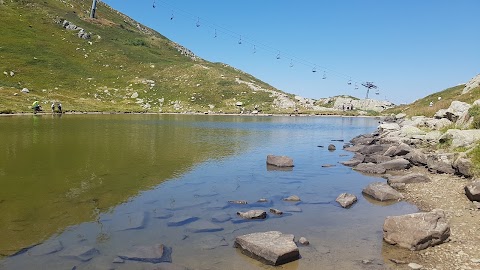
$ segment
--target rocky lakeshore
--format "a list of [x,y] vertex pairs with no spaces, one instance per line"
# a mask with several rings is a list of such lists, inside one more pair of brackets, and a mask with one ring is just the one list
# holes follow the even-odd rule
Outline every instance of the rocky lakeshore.
[[[390,216],[386,219],[383,230],[385,243],[384,258],[390,262],[385,265],[386,269],[480,269],[480,249],[478,232],[480,228],[480,206],[478,202],[478,183],[474,177],[474,166],[468,155],[476,146],[480,130],[476,129],[469,129],[473,120],[467,111],[473,106],[478,106],[477,102],[471,105],[462,102],[454,101],[448,109],[437,112],[434,118],[420,116],[409,118],[404,114],[388,117],[379,126],[376,132],[355,137],[344,149],[355,153],[352,159],[341,163],[360,172],[385,178],[387,183],[373,183],[363,190],[363,193],[379,201],[389,200],[394,201],[404,200],[415,204],[425,216],[419,221],[412,221],[411,228],[405,228],[413,214],[395,224],[397,231],[392,236],[389,231],[392,227]],[[433,217],[426,217],[433,213],[441,213]],[[371,188],[372,184],[380,186]]]

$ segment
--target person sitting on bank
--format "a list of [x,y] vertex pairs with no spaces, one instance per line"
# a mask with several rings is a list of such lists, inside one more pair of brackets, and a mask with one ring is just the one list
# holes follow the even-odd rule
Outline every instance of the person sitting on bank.
[[41,111],[41,107],[38,101],[36,101],[38,100],[34,101],[32,105],[32,109],[34,110],[34,114],[36,114],[36,113]]

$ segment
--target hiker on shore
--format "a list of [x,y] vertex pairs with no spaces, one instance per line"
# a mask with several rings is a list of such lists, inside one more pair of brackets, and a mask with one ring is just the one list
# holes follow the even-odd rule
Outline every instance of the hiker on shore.
[[58,103],[58,109],[59,113],[62,113],[62,104],[60,103]]
[[36,113],[41,111],[41,107],[38,101],[36,101],[38,100],[34,101],[32,105],[32,109],[34,110],[34,114],[36,114]]
[[55,104],[56,103],[52,102],[51,107],[52,113],[55,113]]

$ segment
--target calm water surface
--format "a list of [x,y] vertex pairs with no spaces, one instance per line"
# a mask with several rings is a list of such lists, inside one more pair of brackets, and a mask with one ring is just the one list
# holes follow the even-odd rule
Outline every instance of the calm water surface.
[[[386,206],[372,203],[361,195],[361,189],[370,182],[382,180],[362,175],[337,163],[351,157],[351,153],[341,150],[344,143],[331,140],[348,140],[357,135],[373,131],[379,123],[371,118],[319,117],[262,117],[163,115],[73,115],[55,116],[38,116],[0,117],[0,243],[0,269],[133,269],[144,269],[144,265],[128,263],[112,264],[113,259],[120,253],[136,245],[164,244],[172,248],[173,263],[195,269],[273,269],[243,255],[232,246],[234,237],[248,233],[275,230],[306,237],[312,245],[300,248],[302,259],[276,268],[283,269],[369,269],[360,262],[367,259],[382,263],[389,248],[382,243],[382,227],[385,216],[415,212],[416,208],[403,202]],[[236,218],[236,212],[262,208],[267,211],[272,207],[289,212],[280,217],[270,214],[266,220],[247,222]],[[267,154],[288,155],[294,159],[295,167],[291,170],[273,170],[265,165]],[[61,256],[80,246],[92,246],[100,253],[86,263]],[[62,242],[63,250],[47,255],[35,256],[35,247],[11,256],[24,248],[41,243],[53,243]],[[342,192],[354,193],[360,200],[350,209],[342,209],[333,201]],[[205,232],[197,232],[202,221],[212,222],[217,226]],[[282,198],[297,194],[303,201],[297,204],[285,203]],[[196,218],[194,222],[171,225],[181,217]],[[249,205],[229,205],[228,200],[247,200]],[[330,152],[325,148],[333,142],[339,150]],[[261,198],[269,199],[267,204],[254,203]],[[323,164],[333,164],[337,166],[324,169]],[[228,219],[220,222],[213,217]]]

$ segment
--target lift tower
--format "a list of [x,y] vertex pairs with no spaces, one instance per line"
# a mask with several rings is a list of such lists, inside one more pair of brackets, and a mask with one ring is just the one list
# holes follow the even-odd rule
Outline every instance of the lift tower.
[[363,86],[367,88],[366,97],[367,100],[368,98],[370,89],[375,89],[378,87],[372,83],[374,82],[364,82],[366,83],[362,83],[362,87]]
[[95,14],[96,8],[97,0],[93,0],[92,6],[91,9],[90,18],[95,18]]

